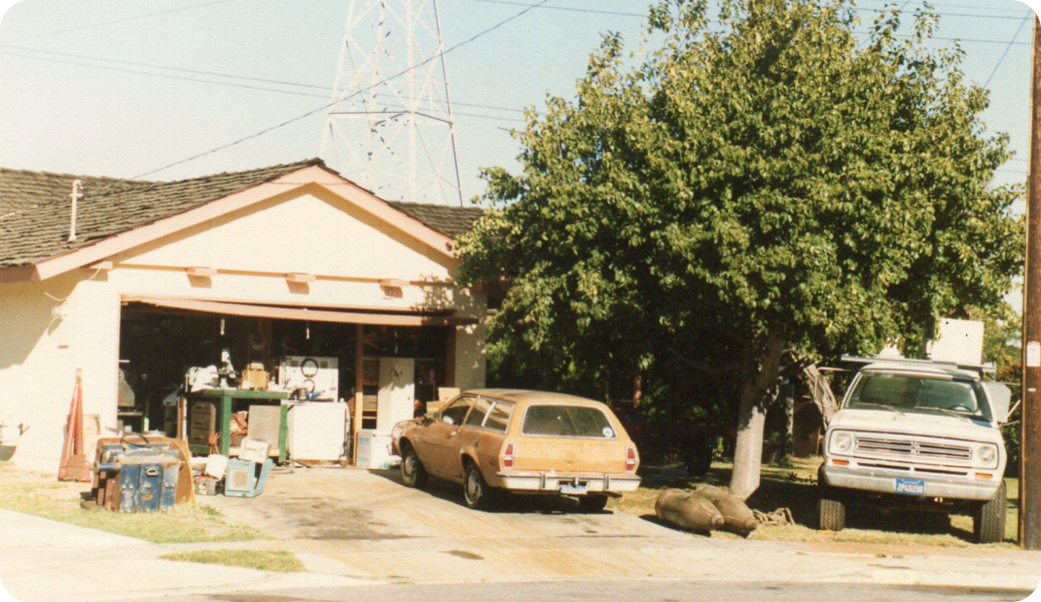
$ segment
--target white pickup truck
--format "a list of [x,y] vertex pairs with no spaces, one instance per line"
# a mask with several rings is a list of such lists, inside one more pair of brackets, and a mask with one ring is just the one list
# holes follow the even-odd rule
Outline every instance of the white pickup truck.
[[819,529],[839,531],[845,527],[846,513],[857,504],[870,503],[888,508],[971,514],[974,524],[974,541],[981,543],[1000,542],[1004,536],[1006,512],[1006,489],[1003,477],[1007,458],[999,424],[1008,414],[1010,395],[1008,388],[999,383],[982,381],[979,370],[959,369],[956,365],[923,361],[903,360],[875,362],[862,368],[852,380],[840,408],[829,423],[824,442],[824,461],[819,474]]

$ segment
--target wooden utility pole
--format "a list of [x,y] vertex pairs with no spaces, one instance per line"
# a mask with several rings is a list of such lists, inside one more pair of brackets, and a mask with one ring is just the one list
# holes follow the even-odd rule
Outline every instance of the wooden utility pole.
[[1041,549],[1041,396],[1038,391],[1041,386],[1041,164],[1041,68],[1041,24],[1035,16],[1034,27],[1030,164],[1027,215],[1026,263],[1024,272],[1023,351],[1021,445],[1021,458],[1019,500],[1020,504],[1019,539],[1021,547],[1032,550]]

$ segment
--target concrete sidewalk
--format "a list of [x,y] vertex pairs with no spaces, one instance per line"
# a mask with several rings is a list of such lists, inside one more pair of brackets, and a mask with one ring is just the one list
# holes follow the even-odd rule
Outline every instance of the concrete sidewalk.
[[352,585],[363,582],[342,576],[305,573],[280,574],[241,568],[160,560],[157,556],[182,549],[177,544],[155,544],[132,538],[0,509],[0,583],[13,598],[27,602],[131,599],[168,593],[202,593],[218,591],[264,590],[291,587],[315,587]]

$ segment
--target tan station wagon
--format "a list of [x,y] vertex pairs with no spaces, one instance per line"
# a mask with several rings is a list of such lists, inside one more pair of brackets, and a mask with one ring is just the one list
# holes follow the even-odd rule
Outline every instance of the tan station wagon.
[[640,461],[637,450],[614,413],[604,403],[565,394],[518,390],[485,389],[463,392],[437,412],[418,419],[397,423],[393,433],[393,450],[402,457],[401,472],[403,482],[409,487],[423,487],[430,475],[463,484],[465,504],[471,508],[485,507],[493,494],[501,489],[515,493],[577,495],[584,510],[591,511],[603,510],[609,495],[636,490],[641,479],[635,474]]

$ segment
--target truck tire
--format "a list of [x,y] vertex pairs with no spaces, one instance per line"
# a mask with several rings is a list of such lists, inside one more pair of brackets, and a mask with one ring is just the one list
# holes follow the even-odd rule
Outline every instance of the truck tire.
[[846,517],[846,503],[844,497],[836,490],[827,485],[823,476],[823,471],[818,472],[818,530],[842,531],[845,527]]
[[1006,511],[1007,497],[1006,485],[1003,479],[995,497],[991,500],[976,506],[973,513],[973,540],[977,543],[992,543],[1001,542],[1004,538],[1007,510]]

